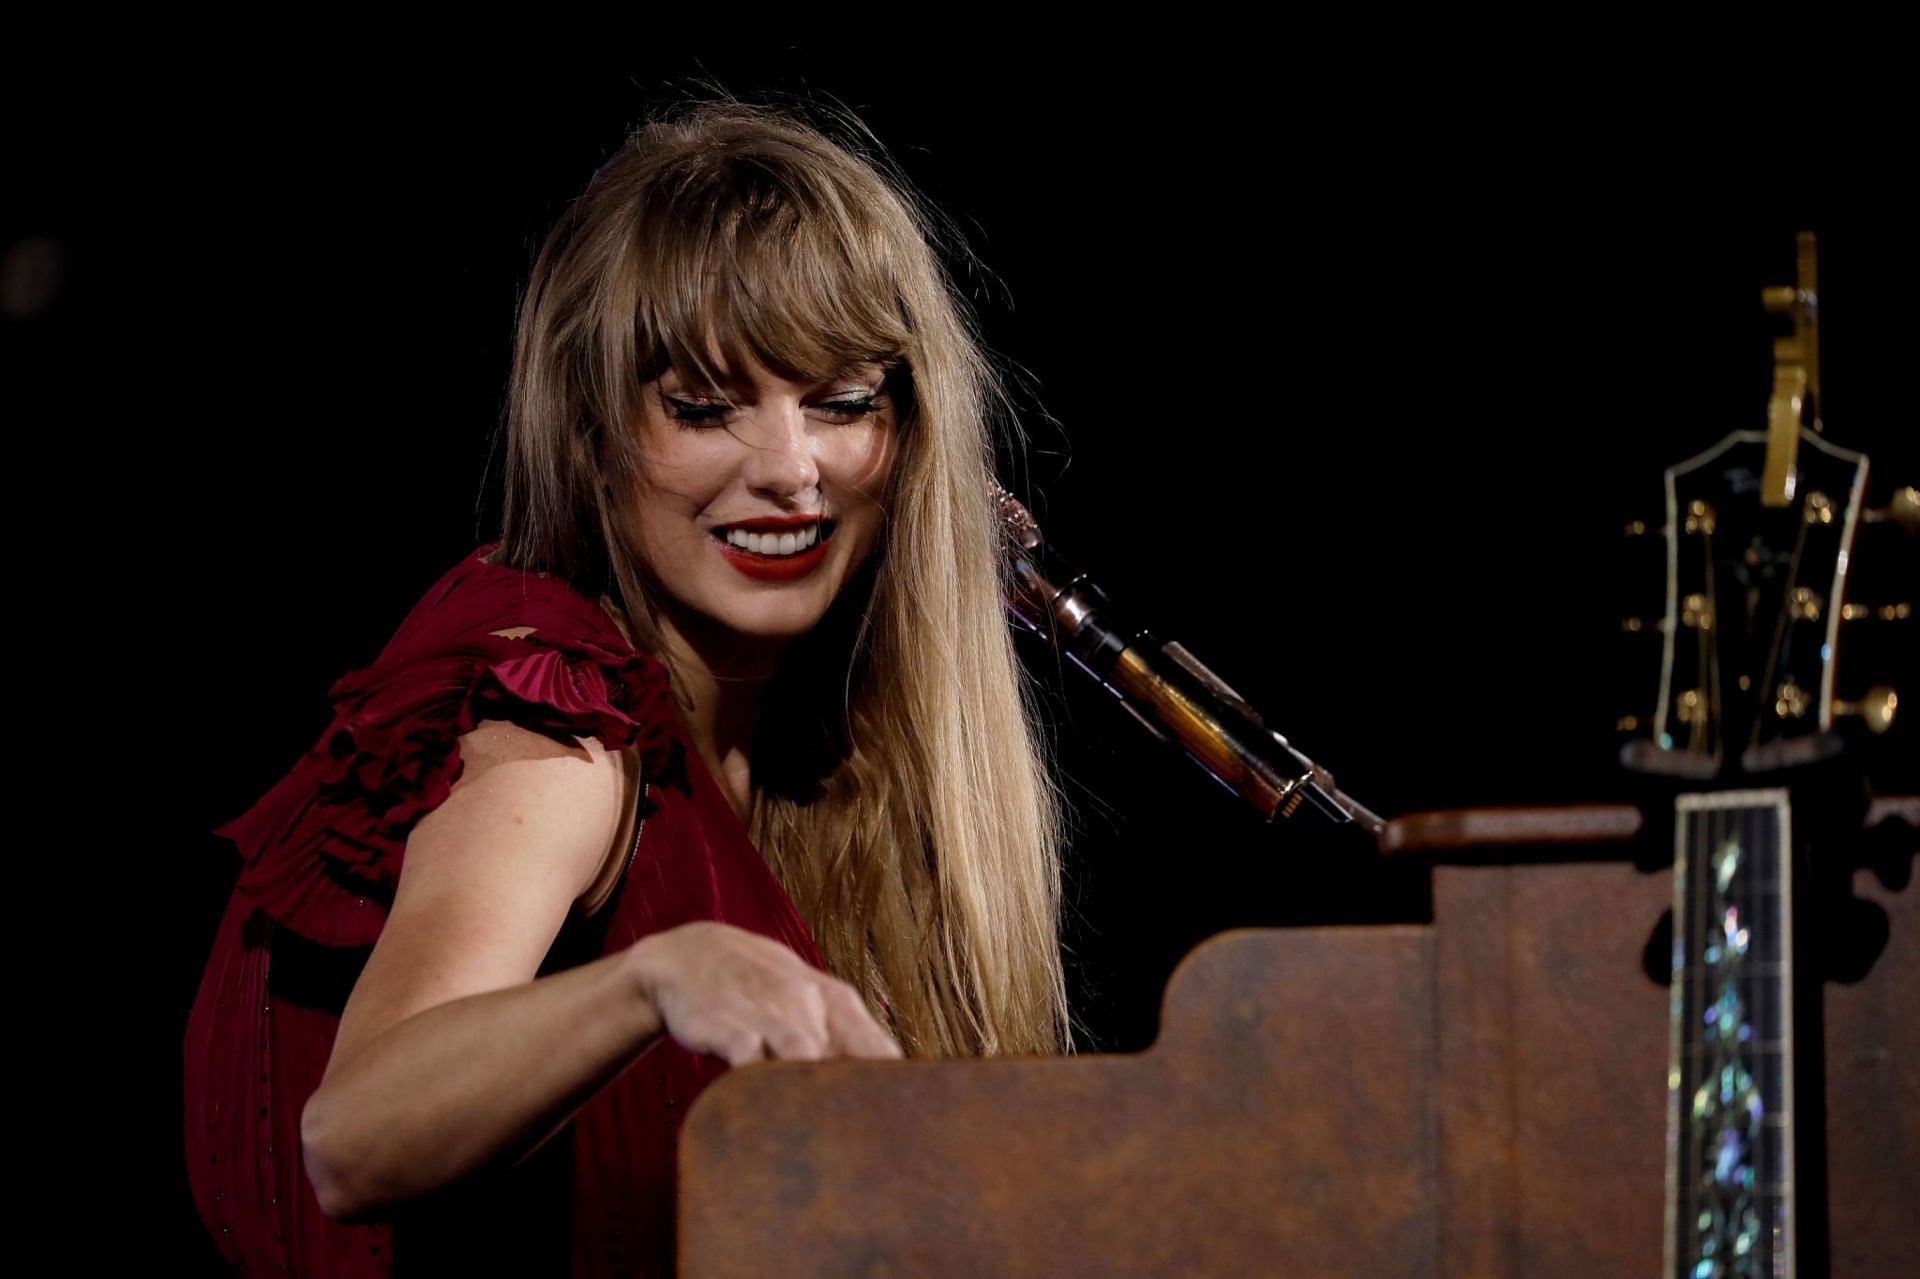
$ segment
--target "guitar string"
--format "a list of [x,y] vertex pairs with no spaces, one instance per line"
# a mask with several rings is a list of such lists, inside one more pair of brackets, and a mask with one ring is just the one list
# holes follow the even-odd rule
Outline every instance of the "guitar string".
[[1765,722],[1765,712],[1773,685],[1774,674],[1779,665],[1788,632],[1794,587],[1798,583],[1800,566],[1810,526],[1804,515],[1804,505],[1798,521],[1798,530],[1788,566],[1786,581],[1762,680],[1757,687],[1759,694],[1748,745],[1749,750],[1758,745],[1761,729]]

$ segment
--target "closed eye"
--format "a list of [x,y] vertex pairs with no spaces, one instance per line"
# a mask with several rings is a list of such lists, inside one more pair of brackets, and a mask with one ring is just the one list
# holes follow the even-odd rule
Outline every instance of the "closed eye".
[[733,406],[725,402],[693,402],[670,396],[661,396],[669,415],[674,421],[689,425],[712,425],[723,421],[732,410]]
[[853,398],[842,398],[823,402],[818,407],[822,410],[831,414],[844,417],[849,421],[855,421],[873,414],[885,406],[886,398],[883,394]]
[[[727,401],[693,401],[663,394],[662,400],[670,417],[677,422],[691,427],[717,425],[723,422],[736,407]],[[821,402],[814,406],[816,410],[847,425],[872,415],[886,407],[888,397],[883,393],[856,397],[843,397]]]

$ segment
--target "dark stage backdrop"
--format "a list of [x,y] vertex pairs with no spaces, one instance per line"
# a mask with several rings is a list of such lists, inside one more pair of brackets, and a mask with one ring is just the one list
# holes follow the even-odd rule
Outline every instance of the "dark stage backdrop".
[[[7,320],[6,395],[22,457],[17,562],[61,629],[16,670],[37,730],[52,724],[72,825],[36,839],[27,871],[34,1024],[48,1026],[46,1171],[68,1199],[132,1181],[152,1226],[129,1234],[148,1257],[209,1262],[178,1171],[178,1038],[235,862],[208,832],[267,787],[324,726],[328,683],[369,659],[424,587],[492,531],[494,460],[516,297],[542,234],[606,153],[669,84],[705,74],[744,96],[768,88],[830,94],[854,108],[972,243],[961,284],[1018,387],[1028,439],[1007,452],[1006,472],[1060,546],[1163,637],[1181,639],[1362,800],[1388,816],[1435,806],[1619,799],[1613,720],[1652,698],[1651,652],[1621,645],[1615,621],[1658,597],[1657,560],[1619,546],[1626,519],[1658,520],[1659,470],[1736,428],[1764,426],[1770,332],[1758,290],[1791,280],[1793,230],[1821,231],[1828,433],[1875,456],[1876,492],[1920,479],[1913,427],[1910,217],[1884,173],[1893,136],[1874,101],[1828,104],[1798,123],[1750,83],[1696,110],[1684,79],[1562,85],[1552,70],[1503,80],[1379,68],[1304,79],[1318,59],[1139,44],[1109,57],[972,49],[939,71],[895,66],[884,42],[861,36],[699,58],[596,37],[552,67],[276,47],[231,65],[185,51],[14,82],[5,237],[51,236],[65,266],[46,309]],[[1428,906],[1421,876],[1374,860],[1358,838],[1263,828],[1030,642],[1022,649],[1049,691],[1061,776],[1077,811],[1069,862],[1069,958],[1083,1049],[1132,1052],[1152,1041],[1161,983],[1204,935],[1232,926],[1421,920]]]

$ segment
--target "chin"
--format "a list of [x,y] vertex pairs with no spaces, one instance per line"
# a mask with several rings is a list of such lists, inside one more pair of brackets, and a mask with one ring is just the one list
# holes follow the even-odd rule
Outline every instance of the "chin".
[[784,619],[724,619],[731,630],[740,635],[756,639],[773,640],[790,640],[810,632],[818,623],[819,617],[813,617],[803,621],[792,621]]
[[768,601],[756,606],[741,607],[716,614],[714,618],[739,635],[762,639],[792,639],[811,631],[820,623],[826,610],[811,601],[776,602]]

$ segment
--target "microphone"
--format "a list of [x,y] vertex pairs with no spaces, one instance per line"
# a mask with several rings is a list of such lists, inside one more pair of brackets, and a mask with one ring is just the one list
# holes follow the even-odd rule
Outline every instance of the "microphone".
[[1126,711],[1157,737],[1180,748],[1227,789],[1255,807],[1267,820],[1290,819],[1305,808],[1334,823],[1358,825],[1376,837],[1385,827],[1382,819],[1337,788],[1332,774],[1295,748],[1222,680],[1177,642],[1161,643],[1145,631],[1127,625],[1102,589],[1048,547],[1032,514],[997,483],[990,481],[995,509],[1003,530],[1011,571],[1006,605],[1018,621],[1047,640],[1116,696]]

